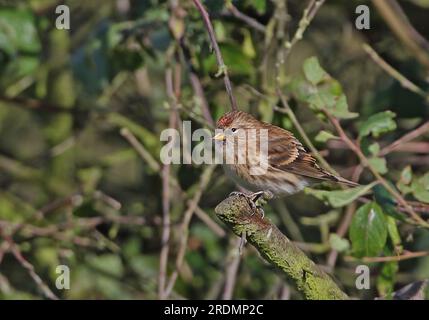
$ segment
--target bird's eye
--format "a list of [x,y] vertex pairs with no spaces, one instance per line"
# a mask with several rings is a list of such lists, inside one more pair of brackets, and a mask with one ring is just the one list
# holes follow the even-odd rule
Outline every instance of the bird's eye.
[[234,134],[237,130],[237,128],[232,128],[231,130]]

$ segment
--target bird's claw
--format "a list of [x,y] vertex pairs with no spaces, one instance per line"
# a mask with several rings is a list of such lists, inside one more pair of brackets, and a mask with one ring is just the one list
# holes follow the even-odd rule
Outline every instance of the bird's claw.
[[269,191],[261,191],[253,193],[247,194],[242,192],[234,191],[235,192],[231,192],[229,196],[242,196],[246,198],[252,210],[252,216],[256,210],[258,212],[261,214],[262,219],[264,218],[265,214],[263,208],[262,210],[262,206],[266,204],[268,200],[272,199],[273,198],[273,194]]

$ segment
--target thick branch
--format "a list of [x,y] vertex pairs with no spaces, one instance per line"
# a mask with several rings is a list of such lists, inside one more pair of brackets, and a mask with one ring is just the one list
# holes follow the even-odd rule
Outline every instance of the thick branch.
[[267,218],[261,219],[259,214],[253,211],[247,199],[239,195],[235,195],[226,199],[217,206],[215,210],[216,214],[223,222],[227,224],[236,235],[240,236],[245,233],[248,241],[256,248],[267,261],[281,270],[295,283],[298,290],[303,293],[306,299],[317,300],[343,300],[348,299],[347,295],[339,289],[335,282],[312,261],[273,224]]

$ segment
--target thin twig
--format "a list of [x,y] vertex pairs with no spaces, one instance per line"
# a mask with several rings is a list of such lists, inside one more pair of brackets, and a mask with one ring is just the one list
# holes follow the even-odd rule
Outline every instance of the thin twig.
[[191,84],[194,91],[195,95],[199,100],[200,105],[201,103],[201,108],[204,119],[212,126],[214,125],[214,122],[210,112],[209,106],[206,98],[204,94],[203,87],[199,78],[193,67],[191,59],[191,54],[189,49],[186,45],[184,39],[180,39],[180,47],[181,47],[185,62],[188,68]]
[[[165,164],[162,169],[162,199],[163,219],[163,223],[161,239],[162,245],[160,255],[160,268],[158,278],[158,295],[160,299],[166,299],[167,295],[165,290],[166,282],[168,258],[170,233],[170,168],[171,168],[170,164]],[[172,109],[170,114],[169,123],[169,128],[175,128],[177,123],[177,112],[175,107],[177,102],[177,98],[174,92],[173,75],[171,68],[168,68],[166,72],[166,88],[172,105]]]
[[[139,155],[145,160],[152,170],[159,173],[162,180],[164,175],[164,174],[159,163],[152,156],[138,140],[127,128],[121,129],[121,133],[127,140],[136,150]],[[197,205],[195,212],[197,217],[209,227],[214,233],[220,237],[225,237],[225,232],[206,212]],[[177,180],[170,176],[169,179],[170,186],[174,187],[179,194],[182,199],[186,199],[186,193],[181,189],[179,184]]]
[[219,76],[223,74],[224,78],[224,81],[227,93],[229,97],[230,102],[232,111],[238,110],[236,100],[233,94],[232,90],[232,86],[228,75],[228,71],[227,67],[224,62],[219,46],[216,39],[215,33],[208,14],[204,7],[199,0],[193,0],[193,1],[200,13],[202,17],[208,33],[209,35],[210,41],[215,54],[218,66],[218,71],[216,75]]
[[[347,206],[346,211],[337,229],[336,234],[341,238],[345,236],[350,225],[352,220],[353,214],[355,213],[357,205],[356,202],[352,202]],[[333,268],[337,260],[338,255],[338,251],[332,249],[329,253],[327,259],[327,267]],[[356,166],[352,175],[351,181],[355,182],[359,181],[359,179],[363,171],[363,166],[359,164]]]
[[[290,107],[286,97],[282,94],[279,73],[280,75],[280,70],[284,64],[287,57],[293,46],[300,40],[319,9],[323,4],[325,0],[311,0],[309,4],[304,11],[303,15],[299,23],[299,26],[290,42],[286,42],[286,44],[280,48],[277,58],[275,79],[276,85],[276,92],[282,104],[283,108],[273,108],[277,111],[287,114],[307,146],[323,167],[334,174],[338,175],[338,174],[323,157],[315,147],[304,130]],[[286,9],[281,4],[280,8]],[[280,33],[284,36],[284,32]],[[280,39],[278,40],[284,41],[284,39]]]
[[425,227],[429,227],[429,224],[416,214],[412,208],[404,199],[378,172],[370,163],[359,147],[348,137],[341,126],[339,122],[328,110],[324,109],[324,112],[336,130],[340,137],[358,157],[363,165],[366,167],[368,167],[375,177],[398,202],[398,204],[402,205],[406,210],[409,215],[420,225]]
[[51,290],[38,274],[35,272],[35,268],[29,261],[25,259],[20,250],[18,246],[13,241],[11,236],[2,235],[5,241],[9,243],[9,250],[15,258],[28,273],[33,280],[41,291],[48,299],[55,300],[59,299]]
[[374,62],[378,65],[387,73],[392,77],[398,81],[404,88],[409,90],[421,96],[426,99],[429,99],[429,95],[422,89],[415,84],[395,69],[382,58],[372,47],[367,44],[363,44],[363,48],[367,54],[371,57]]
[[[344,215],[336,232],[336,234],[340,237],[344,237],[351,223],[354,212],[355,214],[356,208],[356,202],[352,202],[348,207],[347,205],[346,211]],[[332,248],[327,257],[327,266],[333,269],[337,260],[338,255],[338,251]]]
[[245,14],[240,11],[233,5],[231,1],[227,1],[226,6],[226,7],[231,14],[238,19],[244,22],[251,27],[256,30],[260,32],[265,33],[266,28],[265,27],[265,26],[260,23],[255,19]]
[[417,31],[413,26],[396,0],[373,0],[374,5],[380,13],[383,18],[395,34],[425,67],[429,70],[429,42],[420,34]]
[[405,252],[401,255],[394,256],[376,257],[370,257],[356,258],[348,256],[345,257],[346,260],[353,261],[361,261],[367,263],[383,262],[400,261],[411,259],[413,258],[424,257],[429,255],[429,251],[425,251],[415,252],[403,251]]
[[211,176],[215,168],[214,164],[206,167],[200,178],[199,185],[197,190],[194,195],[192,199],[188,201],[188,206],[183,219],[180,230],[181,230],[181,240],[178,252],[176,259],[175,268],[169,279],[168,283],[164,292],[165,298],[168,298],[172,291],[176,282],[179,273],[182,267],[183,262],[186,251],[189,231],[189,226],[191,219],[202,196],[204,191],[207,187],[210,181]]
[[[379,153],[379,155],[385,155],[389,153],[396,152],[403,152],[416,153],[429,154],[429,142],[419,141],[420,142],[404,141],[401,140],[401,142],[399,145],[395,145],[394,149],[389,150],[384,151],[383,154]],[[327,146],[330,149],[348,149],[348,147],[342,140],[338,139],[332,139],[328,141]],[[385,147],[389,146],[390,149],[390,144],[386,144],[381,150]]]
[[211,229],[215,234],[221,238],[225,237],[226,233],[223,228],[219,226],[216,222],[214,222],[212,218],[198,206],[196,206],[195,211],[195,215]]
[[228,300],[232,299],[233,293],[235,286],[237,274],[239,267],[241,259],[241,255],[239,253],[237,249],[241,243],[241,239],[236,237],[232,243],[230,253],[230,259],[228,265],[227,263],[226,271],[224,291],[223,290],[222,299],[224,300]]
[[379,153],[380,157],[386,155],[396,149],[401,145],[406,143],[416,138],[429,131],[429,121],[422,125],[406,134],[400,138],[389,145],[383,148]]
[[282,65],[293,47],[303,38],[303,35],[314,18],[320,8],[324,4],[325,0],[311,0],[309,4],[305,9],[302,17],[299,23],[299,26],[290,42],[285,42],[284,46],[286,50],[282,58],[283,61],[279,61]]
[[137,139],[132,133],[129,129],[124,127],[120,130],[120,134],[126,139],[137,152],[143,160],[145,160],[151,169],[156,172],[159,172],[161,169],[160,165]]

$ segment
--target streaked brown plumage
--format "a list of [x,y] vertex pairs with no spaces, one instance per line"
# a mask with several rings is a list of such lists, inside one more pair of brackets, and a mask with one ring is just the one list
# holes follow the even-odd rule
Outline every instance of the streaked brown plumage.
[[314,158],[307,152],[299,141],[295,138],[291,132],[276,126],[258,120],[249,114],[241,111],[234,111],[225,114],[217,121],[217,129],[223,129],[224,133],[217,135],[214,139],[223,144],[224,148],[228,148],[225,145],[229,138],[234,138],[239,130],[257,129],[257,133],[261,129],[268,129],[268,163],[266,173],[259,175],[251,175],[249,169],[249,164],[255,159],[250,159],[247,150],[247,145],[235,142],[236,149],[229,149],[224,153],[233,152],[235,159],[240,153],[247,159],[246,163],[242,164],[224,164],[225,170],[230,177],[243,187],[251,191],[270,191],[276,196],[292,194],[301,190],[312,182],[316,181],[331,181],[344,184],[351,186],[357,186],[358,184],[332,174],[328,172],[319,166]]

